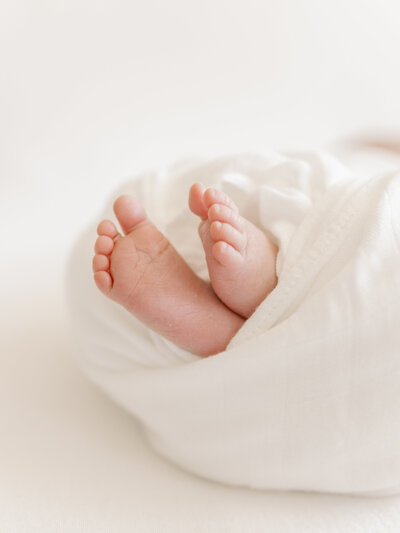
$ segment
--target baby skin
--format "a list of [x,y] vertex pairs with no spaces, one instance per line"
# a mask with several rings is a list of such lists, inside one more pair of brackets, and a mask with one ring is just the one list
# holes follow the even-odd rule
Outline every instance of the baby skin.
[[190,188],[189,205],[192,212],[200,218],[199,233],[204,249],[210,277],[211,285],[197,276],[164,236],[150,221],[140,203],[132,196],[122,195],[114,202],[114,212],[122,230],[121,234],[111,220],[104,220],[98,225],[93,262],[94,280],[99,290],[105,295],[122,306],[150,328],[179,346],[197,355],[208,356],[223,351],[244,322],[276,286],[277,280],[275,268],[277,248],[262,231],[240,215],[234,202],[222,191],[212,188],[205,189],[197,183]]

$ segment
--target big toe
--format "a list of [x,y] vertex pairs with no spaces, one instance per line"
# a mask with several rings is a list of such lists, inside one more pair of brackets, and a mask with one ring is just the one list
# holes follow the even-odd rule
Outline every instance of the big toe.
[[147,218],[144,208],[137,199],[130,195],[121,195],[114,203],[114,211],[124,233],[127,234],[131,232],[137,225],[145,221]]
[[189,193],[189,207],[192,212],[196,215],[200,217],[204,220],[207,218],[207,208],[204,203],[203,197],[204,191],[204,186],[200,183],[196,183],[191,186]]

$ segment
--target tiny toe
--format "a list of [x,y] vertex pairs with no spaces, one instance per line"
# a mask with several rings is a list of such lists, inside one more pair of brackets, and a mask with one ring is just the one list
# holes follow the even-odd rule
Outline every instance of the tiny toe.
[[113,239],[119,235],[118,231],[114,223],[109,220],[102,220],[104,221],[100,222],[97,228],[97,232],[99,236],[104,235],[109,237]]
[[111,275],[107,272],[104,271],[94,272],[94,280],[98,288],[103,294],[108,295],[110,291],[112,288],[112,280]]
[[96,254],[93,258],[92,265],[93,271],[94,273],[100,271],[108,271],[110,266],[110,262],[107,256],[105,255],[100,254]]
[[231,267],[237,265],[243,259],[241,254],[237,250],[227,243],[223,241],[219,241],[214,244],[212,248],[212,252],[215,259],[221,264],[226,267]]
[[196,215],[202,218],[203,220],[207,218],[207,212],[208,210],[204,203],[203,197],[204,191],[204,186],[200,183],[196,183],[191,186],[189,193],[189,207],[192,212]]
[[144,208],[137,199],[130,195],[122,195],[114,203],[114,212],[125,234],[129,233],[139,224],[146,221],[147,217]]
[[204,193],[203,198],[204,196],[204,202],[207,208],[210,208],[214,204],[220,204],[228,207],[238,214],[238,210],[239,211],[236,205],[233,201],[227,194],[222,191],[218,189],[212,188],[208,188]]
[[97,238],[94,249],[95,249],[96,254],[109,255],[112,251],[114,247],[114,241],[110,237],[103,235]]
[[239,231],[243,231],[244,227],[243,220],[241,216],[235,211],[228,207],[224,205],[218,204],[213,204],[208,211],[208,218],[210,222],[218,221],[229,224],[235,228]]
[[242,233],[229,224],[218,221],[213,221],[210,226],[210,234],[213,240],[218,241],[223,241],[233,247],[242,254],[244,252],[246,245],[246,236]]

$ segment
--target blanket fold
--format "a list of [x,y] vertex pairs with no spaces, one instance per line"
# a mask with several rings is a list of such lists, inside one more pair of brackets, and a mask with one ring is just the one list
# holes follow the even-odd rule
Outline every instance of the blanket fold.
[[242,214],[265,231],[280,246],[277,261],[278,285],[232,339],[226,351],[205,359],[184,351],[147,329],[124,309],[100,295],[92,282],[90,268],[94,229],[83,235],[72,254],[67,282],[72,326],[78,360],[89,377],[140,421],[151,444],[158,452],[191,472],[221,482],[263,489],[302,490],[360,494],[391,494],[400,490],[400,173],[393,172],[371,177],[357,176],[332,157],[323,153],[268,154],[264,156],[243,155],[210,161],[190,160],[130,181],[121,192],[136,194],[148,213],[198,275],[208,279],[204,255],[197,233],[198,220],[187,208],[187,191],[195,180],[224,189],[238,205]]

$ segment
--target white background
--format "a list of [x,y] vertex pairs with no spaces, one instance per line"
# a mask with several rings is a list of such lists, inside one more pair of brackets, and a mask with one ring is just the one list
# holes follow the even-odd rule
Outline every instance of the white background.
[[400,130],[400,6],[397,0],[228,0],[69,0],[3,0],[0,4],[0,212],[3,255],[0,264],[2,329],[1,333],[0,408],[1,440],[0,471],[0,532],[87,531],[268,531],[323,531],[352,531],[373,523],[372,531],[397,531],[398,503],[381,499],[374,508],[366,501],[315,496],[311,501],[306,495],[274,495],[221,487],[191,477],[153,455],[142,440],[133,422],[82,378],[72,360],[65,323],[63,280],[66,259],[76,236],[110,200],[110,194],[127,176],[192,155],[219,155],[235,152],[295,148],[331,148],[340,140],[374,132],[395,133]]

